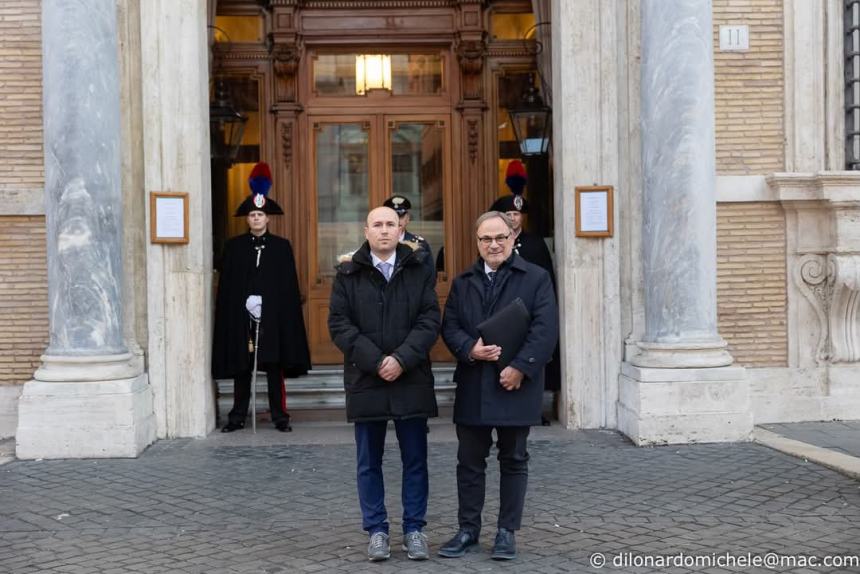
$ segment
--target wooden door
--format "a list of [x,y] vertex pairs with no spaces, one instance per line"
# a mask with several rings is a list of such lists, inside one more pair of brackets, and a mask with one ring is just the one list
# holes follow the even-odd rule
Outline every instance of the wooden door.
[[[310,215],[308,244],[308,330],[313,364],[318,365],[342,363],[342,355],[329,338],[327,325],[329,301],[336,263],[363,244],[366,213],[394,193],[405,195],[411,200],[413,221],[408,230],[425,237],[430,243],[438,270],[437,293],[443,306],[449,287],[448,270],[454,251],[443,247],[451,244],[453,229],[448,213],[451,203],[451,146],[450,117],[444,114],[389,114],[377,112],[357,115],[309,115],[307,172],[309,176],[307,203]],[[435,361],[452,360],[439,342],[431,354]]]

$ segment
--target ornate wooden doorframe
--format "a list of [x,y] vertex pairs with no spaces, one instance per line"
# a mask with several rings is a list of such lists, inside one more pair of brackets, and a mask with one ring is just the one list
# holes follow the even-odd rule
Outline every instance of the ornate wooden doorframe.
[[[309,297],[312,267],[307,256],[313,231],[314,207],[309,199],[311,182],[307,169],[311,160],[309,115],[323,113],[326,103],[313,100],[310,88],[310,57],[320,50],[372,53],[411,48],[439,50],[447,54],[445,64],[448,98],[444,103],[416,101],[394,108],[405,117],[422,113],[446,116],[450,148],[450,200],[445,212],[447,276],[452,277],[474,261],[473,222],[493,201],[498,191],[497,136],[493,83],[504,65],[529,66],[535,53],[523,42],[489,40],[491,11],[529,12],[529,0],[287,0],[219,0],[219,14],[258,13],[264,18],[267,40],[257,45],[236,45],[220,57],[223,72],[253,68],[258,73],[264,70],[261,110],[269,110],[259,156],[273,166],[275,200],[286,206],[287,218],[276,218],[273,230],[289,238],[295,247],[304,297]],[[349,110],[341,101],[328,110],[343,114],[368,114],[367,105]]]
[[[342,48],[409,46],[429,46],[446,47],[451,51],[449,79],[452,96],[450,111],[452,120],[454,206],[449,212],[455,230],[453,239],[458,248],[452,262],[454,271],[463,269],[474,257],[474,248],[463,239],[471,236],[471,223],[492,201],[496,191],[486,185],[494,167],[486,156],[486,114],[488,107],[484,97],[484,62],[487,53],[486,8],[489,3],[484,0],[355,0],[348,2],[329,0],[271,0],[272,50],[276,99],[272,107],[281,137],[277,143],[281,158],[285,150],[293,155],[283,163],[293,167],[281,174],[288,186],[277,191],[287,197],[300,185],[295,168],[306,163],[305,151],[293,142],[306,141],[297,130],[296,119],[303,112],[307,96],[303,82],[306,77],[308,53],[317,47]],[[291,223],[291,236],[304,237],[307,231],[300,219]]]

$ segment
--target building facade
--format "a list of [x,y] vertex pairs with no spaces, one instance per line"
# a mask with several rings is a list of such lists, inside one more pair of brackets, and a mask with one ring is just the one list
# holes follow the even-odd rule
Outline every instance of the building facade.
[[[341,361],[324,328],[333,260],[358,241],[364,212],[395,191],[413,198],[416,231],[429,238],[436,257],[440,302],[454,276],[474,259],[471,224],[504,189],[504,170],[520,153],[507,115],[528,87],[538,87],[553,111],[551,157],[526,160],[532,227],[554,247],[561,323],[561,390],[558,416],[566,428],[618,428],[638,444],[747,440],[757,423],[856,418],[860,405],[860,188],[854,141],[858,63],[851,57],[860,16],[840,0],[645,0],[628,2],[489,0],[221,0],[207,4],[194,0],[4,0],[0,2],[0,155],[0,360],[0,436],[16,436],[19,457],[134,456],[157,438],[205,435],[215,427],[216,392],[209,371],[216,257],[221,241],[239,229],[230,216],[252,163],[263,159],[273,166],[275,197],[288,213],[274,227],[295,245],[314,365],[333,365]],[[155,191],[188,193],[188,243],[152,242],[150,197]],[[612,187],[610,237],[577,234],[585,210],[577,208],[577,193],[594,186]],[[230,161],[217,159],[224,136],[210,122],[210,108],[223,95],[247,119]],[[371,85],[370,60],[378,57],[391,71],[389,84]],[[450,360],[440,344],[433,360]]]

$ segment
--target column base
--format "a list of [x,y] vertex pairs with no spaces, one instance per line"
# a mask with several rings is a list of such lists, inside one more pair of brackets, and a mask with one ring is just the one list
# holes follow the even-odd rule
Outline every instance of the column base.
[[629,363],[623,363],[619,390],[618,413],[619,429],[639,446],[648,445],[750,441],[753,428],[753,417],[750,406],[748,384],[744,367],[730,367],[694,369],[641,368]]
[[98,382],[48,382],[33,380],[25,384],[19,400],[18,423],[16,435],[16,455],[18,459],[97,458],[124,458],[135,457],[156,440],[156,430],[152,393],[146,373],[131,378]]
[[43,354],[40,358],[41,364],[34,375],[34,380],[46,382],[98,382],[133,378],[144,372],[143,354],[125,353],[110,355],[61,355]]
[[693,342],[672,343],[636,342],[639,352],[631,360],[632,364],[639,367],[654,368],[679,368],[686,369],[724,367],[733,364],[733,359],[727,349],[727,344],[721,337],[712,342],[691,343]]

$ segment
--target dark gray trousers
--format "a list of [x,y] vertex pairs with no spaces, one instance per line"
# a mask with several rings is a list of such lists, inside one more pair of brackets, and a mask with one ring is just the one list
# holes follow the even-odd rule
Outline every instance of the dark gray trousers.
[[496,428],[500,477],[500,507],[497,526],[514,531],[520,529],[528,478],[528,465],[527,438],[531,427],[502,427],[457,425],[458,449],[457,479],[459,508],[458,513],[459,527],[469,530],[478,535],[481,529],[481,515],[484,505],[486,486],[486,460],[493,442],[492,431]]

